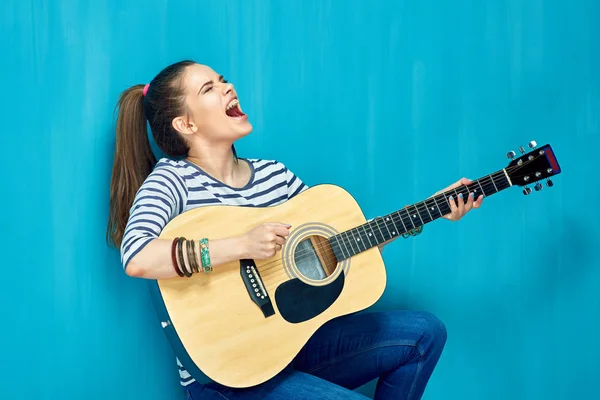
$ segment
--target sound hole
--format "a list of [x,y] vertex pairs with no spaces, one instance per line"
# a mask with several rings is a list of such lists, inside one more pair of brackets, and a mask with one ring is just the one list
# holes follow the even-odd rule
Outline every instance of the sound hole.
[[304,277],[314,280],[322,280],[333,274],[337,266],[337,260],[327,238],[315,235],[310,236],[298,243],[294,253],[294,260],[297,268]]

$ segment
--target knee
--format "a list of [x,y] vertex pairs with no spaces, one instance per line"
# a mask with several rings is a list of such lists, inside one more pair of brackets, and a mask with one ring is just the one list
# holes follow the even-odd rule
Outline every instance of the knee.
[[430,348],[434,350],[441,351],[445,345],[447,338],[447,332],[445,324],[437,317],[431,313],[427,312],[419,312],[417,315],[422,334],[422,341],[428,342]]

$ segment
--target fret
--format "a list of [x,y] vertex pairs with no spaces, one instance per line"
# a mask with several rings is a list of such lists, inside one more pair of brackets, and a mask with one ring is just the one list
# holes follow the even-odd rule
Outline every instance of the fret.
[[[425,202],[420,202],[418,203],[417,204],[417,208],[419,211],[421,217],[425,224],[434,220],[430,213],[429,212],[427,206]],[[425,210],[421,210],[421,207],[425,208],[423,209]]]
[[345,232],[346,236],[346,240],[349,244],[352,251],[352,255],[358,254],[359,252],[360,251],[355,251],[354,242],[353,238],[350,235],[350,230]]
[[382,230],[381,229],[379,225],[378,218],[375,218],[374,221],[375,222],[378,229],[381,234],[382,240],[378,242],[381,243],[385,242],[385,237]]
[[[372,235],[376,244],[381,243],[381,242],[378,236],[378,230],[381,234],[381,232],[378,227],[377,228],[376,222],[373,218],[372,220],[368,221],[367,225],[369,229],[369,231]],[[383,239],[383,234],[382,237]]]
[[400,219],[401,224],[402,223],[404,230],[404,232],[408,232],[408,230],[403,220],[404,219],[400,212],[400,211],[395,212],[397,213]]
[[491,187],[490,186],[491,179],[490,177],[486,177],[485,179],[486,181],[485,185],[486,189],[485,195],[488,196],[489,196],[495,193],[492,188],[493,186],[493,181]]
[[413,219],[407,209],[405,209],[406,214],[407,213],[409,221],[410,221],[413,226],[413,229],[416,228],[415,223],[414,225]]
[[456,198],[460,197],[459,196],[459,194],[456,190],[456,188],[454,188],[452,189],[454,193]]
[[492,175],[496,175],[495,180],[497,184],[498,187],[499,185],[499,190],[502,190],[507,188],[511,186],[510,182],[507,177],[503,172],[504,171],[500,171]]
[[431,221],[435,220],[434,219],[432,215],[429,210],[429,208],[426,202],[426,201],[424,202],[425,208],[427,211],[430,217]]
[[[390,233],[390,238],[388,239],[391,239],[399,235],[399,232],[397,228],[392,215],[388,214],[385,218],[387,228]],[[391,221],[391,227],[389,223],[389,222]]]
[[[336,235],[332,237],[334,237],[337,243],[337,248],[338,248],[341,255],[344,260],[347,256],[345,255],[344,254],[341,247],[338,235]],[[333,243],[331,243],[332,247],[333,249]],[[335,248],[334,250],[334,255],[335,253]]]
[[437,202],[436,197],[435,199],[435,195],[433,198],[434,202],[435,203],[437,208],[438,208],[438,211],[440,215],[441,216],[445,215],[444,214],[441,210],[438,203]]
[[369,245],[370,247],[374,247],[373,242],[372,244],[371,239],[370,237],[374,234],[366,232],[366,227],[364,223],[362,226],[365,233],[368,241],[369,241]]
[[346,251],[349,257],[350,256],[354,254],[348,249],[347,243],[346,245],[347,240],[343,237],[344,232],[343,231],[340,235],[342,240],[342,242]]
[[[388,226],[387,227],[387,222],[384,220],[384,225],[387,231],[388,231],[388,235],[389,235],[388,239],[386,239],[386,241],[390,239],[389,238],[393,237],[392,236]],[[382,219],[383,221],[383,218],[381,218]]]
[[401,214],[402,218],[402,225],[404,226],[405,232],[407,232],[411,229],[408,224],[409,223],[404,223],[404,218],[408,218],[409,222],[411,220],[410,218],[410,214],[406,208],[405,206],[401,211],[402,211],[403,214]]
[[424,223],[421,217],[420,212],[419,212],[417,207],[414,205],[413,204],[413,208],[415,208],[416,213],[417,214],[412,216],[416,218],[416,215],[418,215],[420,220],[421,220],[421,225],[424,225]]
[[368,243],[368,238],[364,236],[363,235],[360,230],[360,226],[356,227],[358,228],[355,228],[356,231],[359,236],[361,242],[364,249],[362,250],[366,250],[372,246],[369,246]]
[[[481,179],[479,179],[476,181],[479,186],[481,190],[481,194],[484,195],[485,198],[486,194],[481,185],[481,182],[480,184]],[[477,199],[480,196],[476,196]]]
[[451,199],[449,198],[453,196],[444,196],[445,203],[441,204],[446,207],[447,207],[447,212],[443,215],[445,215],[451,212],[450,200]]
[[[458,194],[456,197],[458,200],[464,202],[462,203],[466,203],[465,199],[468,200],[468,198],[469,192],[467,187],[465,186],[461,186],[459,189]],[[462,193],[462,189],[466,189],[466,193]],[[455,191],[456,194],[456,188],[454,191]],[[462,198],[461,196],[462,194]]]
[[394,221],[393,215],[389,214],[389,217],[387,217],[391,220],[394,227],[394,231],[391,233],[395,234],[393,233],[395,232],[396,237],[399,233],[399,231]]
[[[363,239],[358,229],[355,228],[351,230],[352,234],[352,239],[359,251],[356,253],[358,253],[367,249],[365,243],[364,245]],[[361,247],[363,247],[362,251]]]
[[360,247],[360,236],[359,234],[357,238],[357,230],[354,228],[347,231],[353,246],[355,245],[358,251],[354,253],[357,254],[361,251]]
[[[436,207],[435,200],[432,199],[434,198],[429,198],[431,199],[427,199],[425,203],[428,209],[428,211],[432,217],[432,221],[433,220],[441,216],[438,209],[438,216],[435,217],[433,216],[436,210]],[[434,201],[433,204],[428,204],[427,202],[431,202],[432,200]],[[431,205],[431,207],[429,206]]]
[[497,188],[493,178],[491,175],[489,175],[493,184],[495,189],[496,189],[496,192],[500,191],[497,189],[499,188]]

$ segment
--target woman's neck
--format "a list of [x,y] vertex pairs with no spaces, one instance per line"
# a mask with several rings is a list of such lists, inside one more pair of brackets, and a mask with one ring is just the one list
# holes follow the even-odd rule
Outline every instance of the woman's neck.
[[230,186],[238,186],[239,181],[246,178],[245,170],[240,163],[235,160],[231,147],[223,148],[216,148],[205,148],[204,151],[195,151],[191,148],[188,155],[187,160],[197,165],[203,170],[216,179]]

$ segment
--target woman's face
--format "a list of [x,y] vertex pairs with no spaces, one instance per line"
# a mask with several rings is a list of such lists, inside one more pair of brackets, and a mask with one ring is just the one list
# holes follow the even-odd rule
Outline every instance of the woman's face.
[[198,134],[205,139],[216,142],[223,141],[232,143],[236,140],[249,134],[252,128],[247,116],[242,112],[233,86],[209,67],[200,63],[187,67],[183,80],[186,94],[186,101],[188,109],[190,126],[194,134]]

